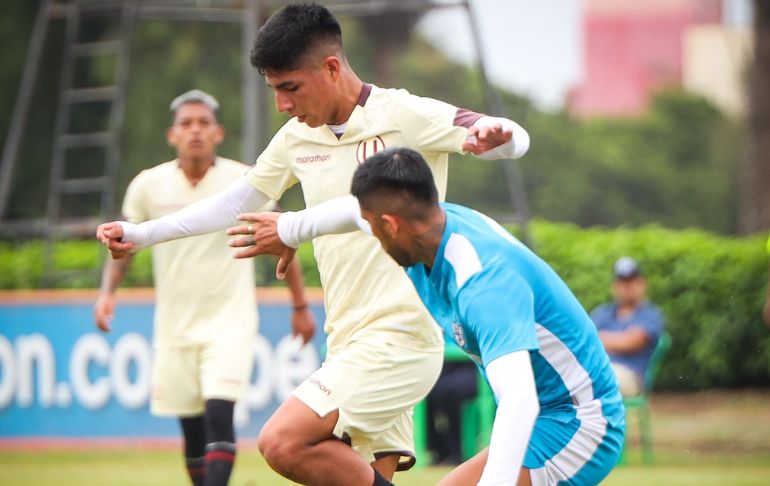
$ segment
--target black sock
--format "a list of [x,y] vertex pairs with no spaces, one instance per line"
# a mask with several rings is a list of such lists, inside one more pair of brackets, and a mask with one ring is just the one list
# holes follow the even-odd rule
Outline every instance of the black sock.
[[205,404],[205,416],[207,441],[205,458],[206,472],[205,486],[227,486],[232,471],[236,453],[235,436],[233,425],[233,418],[234,402],[220,399],[208,399]]
[[382,476],[377,470],[373,468],[374,472],[374,481],[372,486],[394,486],[394,484],[389,481]]
[[204,458],[206,441],[205,436],[205,426],[203,416],[181,418],[180,422],[184,438],[184,455],[186,459],[186,468],[193,486],[204,486],[205,468],[205,462]]
[[190,458],[186,458],[186,463],[187,471],[193,485],[194,486],[204,486],[204,481],[206,469],[204,457]]
[[224,486],[228,483],[232,470],[236,451],[235,444],[231,442],[215,442],[207,445],[206,450],[205,461],[206,473],[204,486]]

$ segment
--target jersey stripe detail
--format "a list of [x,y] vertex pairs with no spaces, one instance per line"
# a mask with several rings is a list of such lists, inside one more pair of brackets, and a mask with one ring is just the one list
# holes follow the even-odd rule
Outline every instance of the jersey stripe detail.
[[451,265],[454,269],[457,288],[461,288],[469,278],[481,271],[482,267],[479,257],[470,241],[464,236],[454,232],[449,238],[445,246],[444,257]]
[[537,338],[540,348],[539,352],[543,357],[559,375],[577,407],[588,403],[594,400],[592,382],[588,373],[572,352],[560,339],[541,324],[537,323],[535,325]]
[[[536,323],[536,331],[540,348],[539,352],[558,374],[563,381],[575,404],[576,417],[580,422],[580,426],[565,447],[551,459],[547,460],[544,469],[550,477],[547,484],[554,484],[559,481],[569,480],[593,457],[606,432],[607,421],[603,414],[601,400],[594,398],[590,376],[567,346],[555,335],[543,326]],[[536,473],[533,478],[540,475]]]
[[484,115],[462,108],[458,108],[454,118],[454,126],[460,126],[466,128],[470,128],[475,122],[484,116]]

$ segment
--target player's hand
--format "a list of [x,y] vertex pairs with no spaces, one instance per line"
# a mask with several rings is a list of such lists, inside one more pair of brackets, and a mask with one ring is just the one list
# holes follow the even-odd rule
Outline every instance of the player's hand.
[[101,224],[97,227],[96,238],[109,250],[110,254],[113,259],[121,259],[125,257],[132,251],[134,247],[133,243],[125,243],[121,241],[123,236],[123,229],[119,222],[113,222]]
[[512,138],[512,130],[503,130],[502,125],[498,123],[488,126],[480,127],[472,126],[468,129],[468,137],[462,145],[462,149],[475,155],[481,154],[510,141]]
[[315,317],[309,307],[305,305],[305,307],[298,309],[295,308],[292,313],[291,323],[292,327],[292,336],[301,336],[303,346],[309,342],[314,336],[316,329],[316,322]]
[[96,325],[101,331],[106,332],[111,331],[110,321],[114,318],[115,298],[111,295],[103,293],[99,295],[94,308],[94,317]]
[[249,223],[232,227],[227,230],[227,235],[243,235],[229,241],[229,246],[239,248],[246,248],[235,253],[235,258],[249,258],[259,255],[268,254],[278,256],[279,260],[276,270],[276,278],[284,280],[289,263],[293,260],[296,250],[284,244],[277,235],[277,221],[280,213],[272,212],[264,213],[247,213],[239,215],[237,219]]

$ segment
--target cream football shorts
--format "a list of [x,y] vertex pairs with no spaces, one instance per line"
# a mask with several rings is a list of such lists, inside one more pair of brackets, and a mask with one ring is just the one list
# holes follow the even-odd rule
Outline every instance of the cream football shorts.
[[236,401],[244,395],[253,364],[253,339],[241,338],[213,341],[208,343],[179,346],[156,346],[152,371],[152,384],[151,413],[158,415],[189,416],[199,415],[205,411],[205,399],[220,399]]
[[350,441],[352,447],[367,461],[371,462],[380,457],[397,454],[405,458],[399,466],[399,470],[409,469],[415,462],[413,438],[412,407],[426,396],[437,380],[443,363],[443,350],[420,352],[381,342],[365,342],[357,341],[349,344],[342,350],[325,361],[321,367],[295,389],[294,395],[322,417],[335,410],[339,410],[339,419],[334,431],[335,436]]

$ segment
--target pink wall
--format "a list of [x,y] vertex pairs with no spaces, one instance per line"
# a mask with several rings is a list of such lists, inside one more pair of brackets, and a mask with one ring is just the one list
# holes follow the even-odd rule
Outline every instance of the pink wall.
[[605,2],[588,0],[584,21],[584,82],[570,93],[568,104],[571,112],[581,116],[604,115],[625,115],[637,113],[646,106],[650,93],[663,86],[681,83],[682,49],[683,32],[689,25],[706,22],[718,22],[720,17],[719,1],[713,0],[679,0],[657,6],[648,0],[644,6],[636,4],[645,0],[618,2],[611,8],[606,8]]

